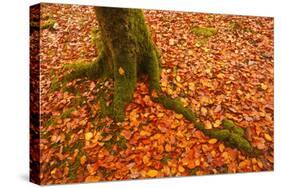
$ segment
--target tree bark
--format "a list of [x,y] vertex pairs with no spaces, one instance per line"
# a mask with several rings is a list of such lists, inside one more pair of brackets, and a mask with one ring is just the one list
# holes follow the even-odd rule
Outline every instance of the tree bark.
[[108,59],[102,63],[107,64],[107,68],[112,69],[106,71],[112,71],[114,80],[114,88],[113,111],[115,119],[122,121],[124,118],[124,110],[126,106],[132,99],[138,76],[141,74],[145,74],[149,76],[150,89],[159,90],[159,79],[160,75],[159,64],[159,59],[157,51],[152,41],[147,27],[144,18],[142,10],[132,9],[95,7],[96,16],[99,23],[101,33],[102,45],[101,53]]

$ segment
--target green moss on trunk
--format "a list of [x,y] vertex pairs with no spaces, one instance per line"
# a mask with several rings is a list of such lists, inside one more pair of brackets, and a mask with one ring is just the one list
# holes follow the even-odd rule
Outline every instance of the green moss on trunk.
[[103,45],[108,49],[107,54],[112,57],[113,72],[114,78],[114,88],[113,111],[113,115],[117,121],[121,121],[125,118],[124,111],[127,104],[131,101],[136,85],[138,74],[148,74],[149,77],[155,88],[159,88],[159,65],[154,46],[152,42],[146,25],[144,19],[142,10],[131,9],[96,7],[95,10],[99,24],[102,38]]

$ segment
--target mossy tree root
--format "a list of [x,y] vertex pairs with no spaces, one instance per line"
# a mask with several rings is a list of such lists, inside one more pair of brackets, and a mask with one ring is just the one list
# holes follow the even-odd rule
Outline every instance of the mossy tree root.
[[245,134],[243,129],[237,126],[233,121],[229,120],[226,119],[222,121],[223,128],[221,129],[217,128],[213,129],[206,129],[203,123],[199,121],[196,117],[195,113],[189,108],[188,107],[184,107],[182,103],[178,100],[177,99],[173,99],[165,94],[160,94],[158,93],[152,97],[152,100],[161,104],[168,109],[172,110],[179,114],[182,114],[184,118],[194,123],[196,128],[203,132],[206,136],[210,136],[209,137],[218,139],[218,140],[223,142],[228,146],[230,147],[240,149],[238,150],[243,151],[249,155],[253,155],[255,156],[260,154],[260,151],[252,147],[248,140],[245,138]]
[[195,114],[192,110],[187,107],[184,107],[180,100],[176,100],[178,99],[173,99],[166,95],[162,94],[160,95],[152,98],[153,100],[154,101],[161,104],[166,108],[174,111],[179,114],[182,114],[185,118],[186,119],[192,122],[194,122],[198,119],[197,118]]
[[72,71],[64,76],[64,80],[67,81],[71,81],[75,79],[82,78],[87,78],[93,80],[103,77],[111,77],[113,72],[112,69],[107,62],[107,58],[105,57],[104,53],[101,53],[93,62],[89,63],[79,63],[71,65],[70,67],[72,70]]

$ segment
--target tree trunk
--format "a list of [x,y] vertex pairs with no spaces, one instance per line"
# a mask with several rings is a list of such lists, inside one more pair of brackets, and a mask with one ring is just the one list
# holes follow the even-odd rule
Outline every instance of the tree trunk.
[[124,110],[126,106],[132,99],[133,94],[136,85],[137,79],[140,74],[147,74],[149,78],[150,88],[151,89],[159,90],[159,60],[157,51],[152,41],[147,27],[145,23],[144,16],[142,10],[133,9],[113,8],[96,7],[95,10],[101,33],[101,37],[103,46],[101,52],[106,59],[101,63],[106,64],[107,71],[112,72],[114,80],[114,89],[113,110],[114,118],[120,121],[124,119]]

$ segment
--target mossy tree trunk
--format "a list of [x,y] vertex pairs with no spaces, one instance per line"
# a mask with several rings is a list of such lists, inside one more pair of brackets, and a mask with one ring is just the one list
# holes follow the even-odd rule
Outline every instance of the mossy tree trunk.
[[157,51],[152,41],[147,27],[145,23],[144,16],[142,10],[133,9],[113,8],[96,7],[95,10],[101,33],[102,45],[101,55],[105,59],[101,62],[106,65],[106,71],[112,75],[114,79],[114,89],[113,110],[114,118],[120,121],[124,119],[124,110],[126,106],[132,99],[138,77],[142,74],[147,74],[149,78],[151,88],[159,89],[159,59],[157,55]]

